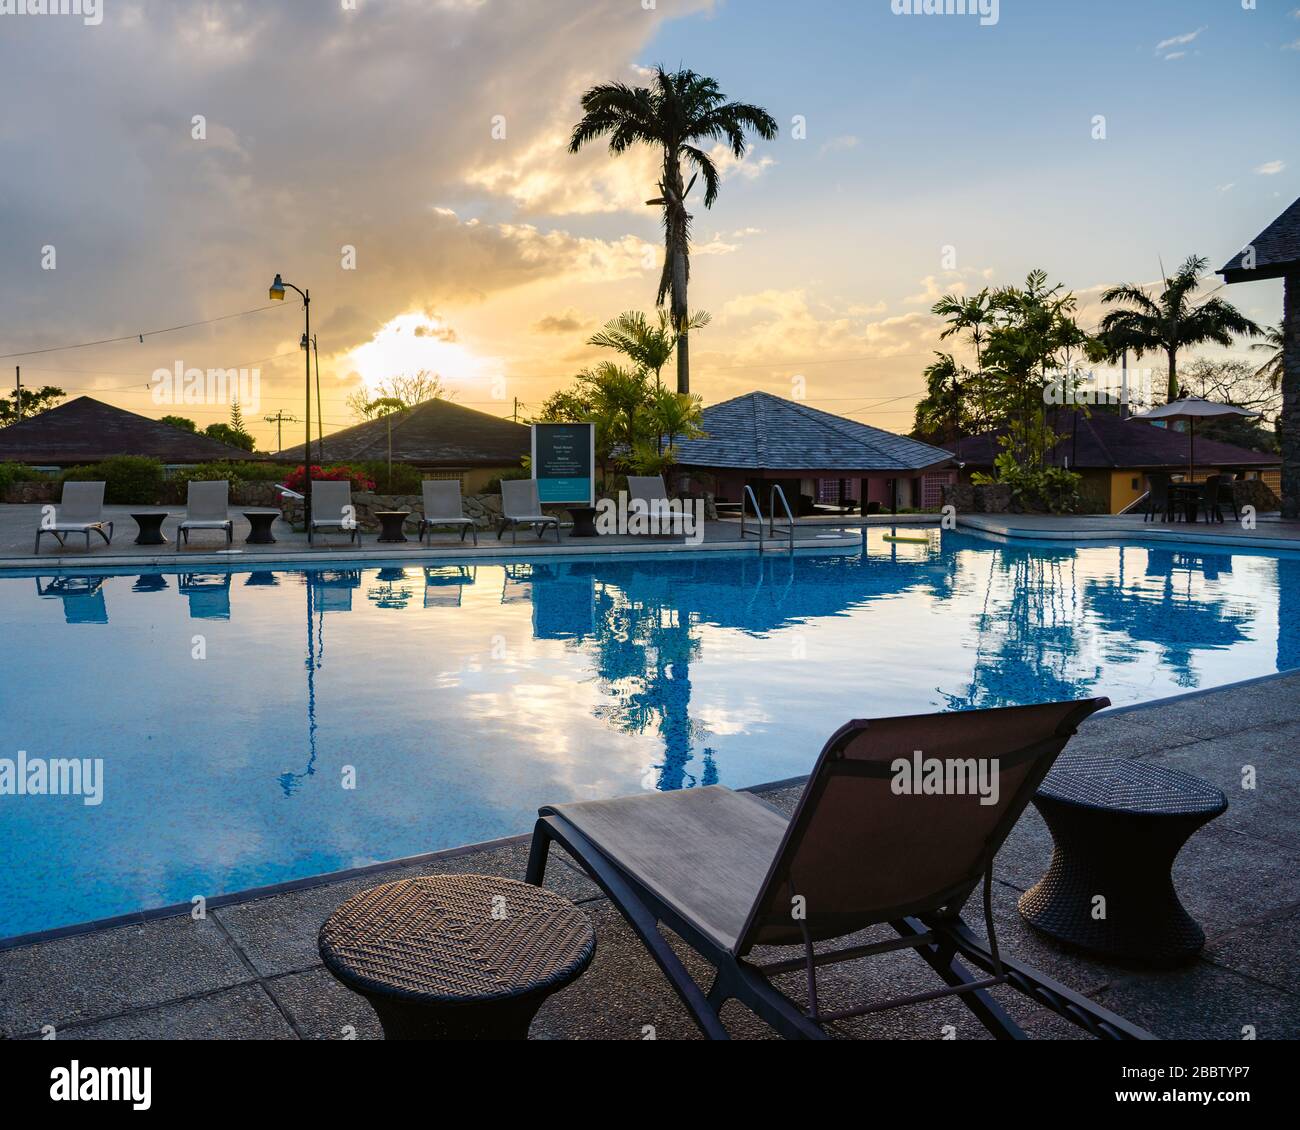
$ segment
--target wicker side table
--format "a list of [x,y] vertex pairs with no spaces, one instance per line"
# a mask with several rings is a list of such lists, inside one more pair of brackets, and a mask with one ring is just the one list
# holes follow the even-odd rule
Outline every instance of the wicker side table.
[[346,986],[364,996],[377,1012],[387,1039],[524,1039],[542,1001],[583,974],[595,952],[595,935],[587,915],[561,896],[531,884],[485,875],[441,875],[392,882],[358,894],[337,909],[319,931],[318,948],[328,970]]
[[[1170,871],[1179,851],[1194,831],[1223,813],[1229,807],[1221,790],[1185,772],[1120,758],[1064,757],[1051,769],[1033,800],[1054,837],[1053,857],[1047,874],[1018,900],[1019,913],[1035,929],[1075,947],[1115,960],[1170,965],[1194,956],[1204,946],[1204,933],[1179,902]],[[1097,896],[1105,898],[1105,917],[1094,916]]]

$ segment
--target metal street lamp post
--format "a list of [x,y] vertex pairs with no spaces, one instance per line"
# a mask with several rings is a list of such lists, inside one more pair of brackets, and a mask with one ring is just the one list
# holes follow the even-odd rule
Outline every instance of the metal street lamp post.
[[312,444],[311,417],[311,352],[305,346],[311,340],[309,306],[310,300],[309,291],[305,291],[290,283],[285,283],[278,272],[269,290],[270,299],[283,302],[287,287],[298,293],[303,299],[305,325],[303,338],[306,361],[306,423],[304,506],[304,518],[310,546],[312,543],[312,495],[311,448]]

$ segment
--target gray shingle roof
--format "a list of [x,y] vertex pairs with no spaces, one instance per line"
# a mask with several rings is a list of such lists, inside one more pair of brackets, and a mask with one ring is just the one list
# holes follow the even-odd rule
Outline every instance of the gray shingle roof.
[[200,434],[193,433],[83,395],[0,430],[0,460],[40,465],[67,465],[97,462],[109,457],[123,455],[148,456],[169,464],[191,464],[230,460],[246,461],[266,458],[255,455]]
[[949,462],[950,452],[764,392],[755,392],[703,409],[703,427],[708,437],[678,443],[678,462],[687,466],[755,470],[873,472],[915,471]]
[[1254,249],[1255,263],[1253,270],[1243,267],[1246,248],[1231,259],[1219,272],[1228,283],[1234,283],[1273,278],[1300,273],[1300,199],[1298,199],[1246,247]]
[[[531,435],[529,427],[443,399],[434,399],[392,417],[392,453],[394,461],[432,467],[516,467],[530,451]],[[389,421],[382,416],[325,436],[326,461],[380,459],[387,458]],[[301,444],[279,453],[279,458],[288,461],[302,461],[305,446]]]

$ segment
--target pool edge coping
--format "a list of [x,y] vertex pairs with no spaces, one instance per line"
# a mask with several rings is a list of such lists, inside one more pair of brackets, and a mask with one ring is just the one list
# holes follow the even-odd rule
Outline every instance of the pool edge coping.
[[[533,833],[526,832],[309,876],[223,894],[204,900],[205,912],[303,890],[332,885],[370,874],[426,864],[442,859],[451,859],[475,852],[498,849],[531,840]],[[0,939],[0,953],[69,938],[192,914],[193,902],[182,902],[28,933]],[[1219,693],[1238,690],[1300,675],[1300,667],[1138,703],[1107,707],[1092,716],[1099,718],[1124,715],[1167,706]],[[797,786],[807,781],[808,773],[742,788],[735,791],[760,794]]]

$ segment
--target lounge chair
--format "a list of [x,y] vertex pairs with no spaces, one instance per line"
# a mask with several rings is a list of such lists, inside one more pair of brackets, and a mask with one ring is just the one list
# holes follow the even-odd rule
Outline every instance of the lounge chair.
[[503,516],[497,533],[500,541],[506,528],[510,528],[512,533],[512,543],[517,542],[517,528],[521,525],[536,528],[539,540],[544,536],[547,526],[554,526],[557,544],[560,540],[559,523],[557,518],[542,513],[536,480],[532,479],[522,480],[506,480],[501,483]]
[[[559,842],[617,906],[659,965],[703,1032],[711,1038],[729,1038],[719,1018],[723,1003],[735,998],[787,1037],[827,1038],[826,1023],[955,994],[1000,1039],[1024,1038],[1024,1033],[986,990],[1008,985],[1097,1036],[1121,1039],[1151,1038],[1144,1031],[999,951],[991,911],[992,862],[996,853],[1080,721],[1110,701],[1099,699],[847,723],[827,741],[791,819],[752,795],[714,786],[544,807],[535,828],[526,879],[540,885],[551,840]],[[913,947],[945,986],[906,996],[828,1011],[819,1001],[815,972],[820,966]],[[944,765],[979,762],[998,787],[995,804],[971,794],[897,795],[896,759],[910,766],[917,750]],[[702,990],[658,930],[662,922],[715,967],[711,986]],[[981,879],[988,941],[977,937],[959,916]],[[822,950],[815,947],[885,923],[898,937]],[[807,981],[806,1001],[798,1002],[771,981],[774,976],[800,971]],[[792,959],[758,961],[755,947],[796,945],[804,951]]]
[[61,501],[50,522],[43,516],[36,532],[34,553],[38,555],[42,536],[48,533],[55,537],[61,548],[65,547],[65,534],[84,534],[86,551],[90,549],[90,535],[93,531],[103,538],[106,545],[111,545],[114,522],[104,520],[103,509],[105,482],[64,482]]
[[464,514],[462,497],[459,482],[455,480],[423,480],[422,487],[424,514],[419,523],[419,537],[422,542],[426,531],[438,526],[459,528],[462,543],[467,532],[472,532],[474,543],[477,547],[477,523]]
[[313,480],[311,488],[311,509],[312,515],[309,532],[309,542],[317,529],[340,529],[349,533],[351,541],[359,544],[360,527],[351,500],[351,483],[346,481]]
[[188,546],[190,530],[215,529],[225,531],[227,548],[233,542],[233,521],[229,518],[228,505],[229,484],[227,480],[209,481],[191,480],[188,484],[186,517],[179,523],[176,541],[176,552],[180,551],[182,540]]
[[638,504],[644,505],[644,512],[659,525],[650,527],[660,533],[673,534],[673,521],[668,492],[662,476],[631,476],[627,477],[629,509]]

